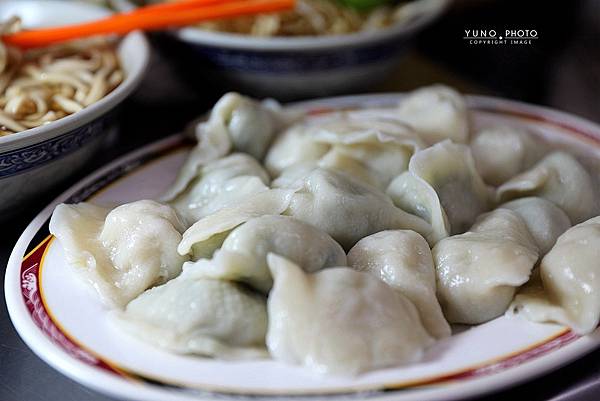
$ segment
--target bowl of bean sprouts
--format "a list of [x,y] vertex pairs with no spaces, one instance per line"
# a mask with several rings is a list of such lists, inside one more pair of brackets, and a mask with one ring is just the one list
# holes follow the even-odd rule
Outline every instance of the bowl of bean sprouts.
[[[297,0],[296,8],[291,11],[202,23],[174,31],[171,36],[178,48],[190,71],[202,71],[207,83],[221,82],[228,88],[260,96],[270,96],[282,99],[293,99],[363,91],[392,73],[414,37],[447,8],[450,0],[400,0],[387,2],[371,0]],[[362,11],[348,7],[344,3],[371,3],[381,4]]]
[[[105,139],[116,133],[119,106],[139,85],[144,75],[149,59],[149,46],[143,34],[135,32],[120,39],[100,37],[54,45],[49,47],[24,50],[7,46],[0,41],[0,220],[10,216],[11,212],[39,193],[53,186],[81,168],[103,144]],[[109,11],[99,7],[81,3],[44,0],[7,0],[0,2],[0,34],[10,33],[19,29],[60,25],[96,19],[107,15]]]

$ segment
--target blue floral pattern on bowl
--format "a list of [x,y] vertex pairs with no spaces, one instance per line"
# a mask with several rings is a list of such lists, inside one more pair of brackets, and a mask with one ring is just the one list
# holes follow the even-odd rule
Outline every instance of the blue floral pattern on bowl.
[[51,139],[28,146],[4,153],[0,154],[0,178],[16,175],[38,167],[69,154],[81,148],[86,144],[105,132],[110,122],[114,121],[113,111],[83,126]]
[[350,47],[336,50],[306,51],[301,53],[290,51],[257,51],[242,49],[229,49],[189,43],[187,47],[200,61],[214,67],[228,70],[260,73],[281,74],[319,72],[371,64],[398,57],[407,46],[407,42],[391,40],[386,42],[360,47]]

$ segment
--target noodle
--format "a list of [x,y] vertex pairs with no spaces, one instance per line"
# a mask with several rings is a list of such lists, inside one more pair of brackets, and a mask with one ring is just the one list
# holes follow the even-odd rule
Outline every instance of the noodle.
[[343,6],[332,0],[298,0],[296,9],[291,11],[253,16],[240,17],[224,20],[206,22],[195,25],[199,28],[211,31],[219,31],[265,37],[282,36],[307,36],[344,34],[367,30],[381,29],[398,21],[397,11],[404,7],[406,3],[389,6],[380,6],[369,12],[361,12]]
[[[0,136],[8,135],[46,124],[77,112],[103,98],[123,81],[124,75],[121,69],[113,45],[105,38],[94,38],[67,43],[42,49],[36,49],[22,52],[18,49],[6,46],[0,40]],[[12,18],[0,26],[0,35],[20,30],[20,19]]]

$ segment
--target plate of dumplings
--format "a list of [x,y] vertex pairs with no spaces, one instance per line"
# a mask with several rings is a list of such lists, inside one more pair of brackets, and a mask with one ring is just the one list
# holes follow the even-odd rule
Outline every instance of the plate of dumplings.
[[21,337],[36,354],[70,378],[101,392],[123,399],[148,400],[454,400],[495,391],[547,373],[595,349],[600,341],[600,127],[573,115],[508,100],[462,95],[451,88],[435,84],[409,93],[332,98],[285,105],[228,92],[204,118],[192,124],[186,134],[176,135],[133,152],[81,181],[45,208],[21,235],[6,270],[5,293],[10,316]]

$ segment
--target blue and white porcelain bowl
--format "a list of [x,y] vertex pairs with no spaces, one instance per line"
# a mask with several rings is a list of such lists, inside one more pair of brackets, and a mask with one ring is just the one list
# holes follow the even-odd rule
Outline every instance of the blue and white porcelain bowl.
[[370,85],[385,78],[394,68],[416,34],[442,13],[450,0],[416,0],[417,10],[414,17],[378,31],[361,32],[350,34],[313,37],[285,37],[265,38],[236,34],[205,31],[191,27],[173,32],[184,53],[181,61],[192,66],[191,70],[201,74],[212,72],[210,80],[221,80],[231,88],[258,96],[272,96],[281,99],[289,99],[322,96],[364,90]]
[[[150,52],[147,41],[141,33],[134,32],[123,38],[118,47],[118,55],[126,76],[125,80],[114,90],[101,100],[76,113],[45,125],[0,138],[0,220],[10,217],[17,208],[81,168],[92,156],[106,138],[117,130],[117,115],[119,106],[140,84],[148,64]],[[67,24],[99,18],[109,13],[105,9],[81,3],[43,0],[2,0],[0,4],[0,21],[16,14],[20,16],[25,27],[36,27]]]

